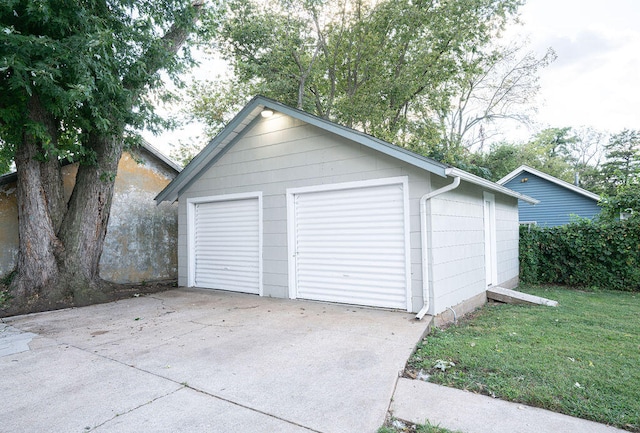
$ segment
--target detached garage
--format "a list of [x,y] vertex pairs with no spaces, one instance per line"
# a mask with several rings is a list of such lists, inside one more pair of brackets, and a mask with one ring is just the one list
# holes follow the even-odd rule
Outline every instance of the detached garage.
[[388,308],[435,315],[457,305],[474,306],[486,301],[486,286],[499,284],[513,287],[518,281],[518,199],[534,203],[533,199],[496,184],[348,128],[259,96],[253,99],[158,196],[156,201],[179,201],[179,285],[226,290],[269,296],[295,298]]

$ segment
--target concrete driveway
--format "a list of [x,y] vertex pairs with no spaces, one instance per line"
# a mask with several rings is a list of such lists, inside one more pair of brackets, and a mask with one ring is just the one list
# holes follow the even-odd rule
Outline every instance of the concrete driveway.
[[191,289],[177,290],[95,306],[4,319],[0,329],[0,387],[3,401],[0,431],[13,432],[292,432],[374,432],[384,421],[399,372],[426,328],[428,322],[416,322],[410,314],[349,306],[267,298],[226,292]]

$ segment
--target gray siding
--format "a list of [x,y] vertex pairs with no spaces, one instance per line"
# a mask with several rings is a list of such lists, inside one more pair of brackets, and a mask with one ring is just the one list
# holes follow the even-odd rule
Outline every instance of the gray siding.
[[[503,185],[513,190],[537,199],[541,203],[533,205],[519,200],[519,221],[524,222],[535,222],[541,226],[554,226],[563,225],[571,222],[571,214],[586,218],[592,218],[600,213],[600,208],[595,200],[582,195],[528,172],[523,172]],[[526,182],[522,181],[526,178]]]
[[429,191],[430,179],[429,173],[406,163],[284,115],[275,115],[270,118],[261,120],[248,132],[215,164],[179,195],[179,285],[187,285],[187,232],[186,201],[190,198],[259,191],[263,192],[263,287],[265,296],[288,297],[288,270],[286,189],[290,188],[401,176],[409,177],[411,260],[412,278],[412,309],[417,312],[422,306],[419,200],[422,195]]
[[482,189],[463,183],[457,189],[431,199],[432,226],[431,231],[432,236],[430,257],[431,263],[431,282],[434,312],[439,313],[486,290],[485,279],[483,198]]
[[[443,179],[406,163],[303,122],[281,114],[277,114],[270,118],[261,119],[211,167],[205,171],[179,194],[179,285],[188,285],[187,222],[187,200],[191,198],[253,192],[263,192],[263,291],[265,296],[288,297],[288,255],[286,189],[403,176],[408,177],[410,237],[411,293],[411,309],[417,312],[422,308],[422,283],[420,217],[419,199],[426,193],[450,183],[451,179]],[[485,291],[483,204],[483,188],[464,183],[457,189],[429,201],[429,208],[433,215],[429,243],[430,281],[434,296],[431,312],[435,314]],[[516,200],[496,193],[498,257],[499,278],[510,279],[517,276],[517,215]]]
[[516,205],[517,199],[506,196],[496,196],[496,234],[497,254],[498,284],[512,285],[504,283],[514,282],[519,277],[519,235],[518,210]]

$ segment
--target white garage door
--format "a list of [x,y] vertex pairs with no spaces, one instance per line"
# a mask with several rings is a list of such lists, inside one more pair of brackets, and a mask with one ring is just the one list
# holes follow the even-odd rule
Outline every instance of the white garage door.
[[292,242],[295,292],[293,297],[361,305],[407,309],[408,303],[409,278],[407,230],[405,216],[405,195],[403,183],[397,183],[344,189],[306,192],[294,192],[290,197],[290,204],[293,208],[294,238]]
[[261,285],[260,246],[260,209],[258,197],[195,203],[193,210],[193,259],[192,286],[259,294]]

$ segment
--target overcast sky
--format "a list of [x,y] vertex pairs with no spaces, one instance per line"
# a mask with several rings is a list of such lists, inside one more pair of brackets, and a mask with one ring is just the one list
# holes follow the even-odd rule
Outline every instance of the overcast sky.
[[[523,25],[510,28],[506,36],[530,39],[530,47],[541,56],[549,46],[553,48],[558,56],[557,60],[541,72],[541,90],[539,96],[536,128],[571,126],[575,127],[588,126],[599,130],[616,133],[625,128],[640,129],[640,0],[530,0],[520,11]],[[145,134],[147,139],[167,154],[172,150],[168,143],[177,143],[178,137],[184,141],[198,140],[199,129],[192,127],[155,137]],[[537,131],[519,127],[508,134],[513,140],[524,140]]]
[[539,113],[536,119],[544,126],[588,126],[615,133],[625,128],[640,129],[640,0],[530,0],[521,10],[524,25],[516,31],[529,37],[533,49],[542,54],[549,46],[555,50],[558,57],[555,62],[542,71]]

